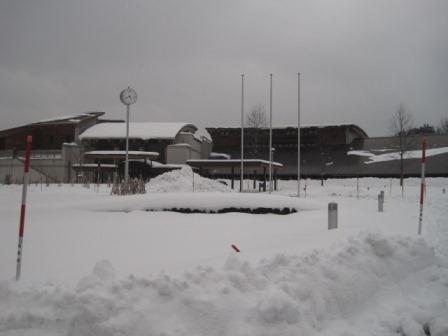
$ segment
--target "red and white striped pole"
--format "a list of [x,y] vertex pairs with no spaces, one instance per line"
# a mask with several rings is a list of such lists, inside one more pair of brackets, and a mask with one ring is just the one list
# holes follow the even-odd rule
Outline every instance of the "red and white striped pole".
[[25,160],[23,181],[22,194],[22,201],[20,215],[19,239],[18,244],[17,262],[16,273],[16,280],[19,280],[21,273],[21,265],[23,244],[23,240],[25,220],[26,201],[27,193],[27,188],[29,181],[29,176],[30,156],[32,144],[32,136],[28,135],[26,139],[26,151]]
[[421,235],[422,228],[423,208],[424,199],[425,187],[425,172],[426,156],[425,152],[426,148],[426,139],[424,136],[422,139],[422,149],[421,170],[421,179],[420,200],[420,208],[419,219],[418,234]]

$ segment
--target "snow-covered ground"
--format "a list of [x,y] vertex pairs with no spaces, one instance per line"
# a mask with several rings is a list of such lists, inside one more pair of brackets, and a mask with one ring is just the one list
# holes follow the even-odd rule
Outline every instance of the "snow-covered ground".
[[[425,329],[433,335],[448,335],[448,178],[428,179],[422,237],[417,236],[418,218],[419,179],[407,179],[404,199],[396,179],[361,179],[358,200],[355,179],[328,180],[322,188],[319,181],[306,181],[306,197],[294,198],[297,186],[295,181],[279,181],[279,191],[272,194],[234,193],[224,184],[195,177],[194,193],[192,174],[171,175],[155,179],[147,186],[148,194],[133,196],[110,196],[107,186],[85,188],[78,185],[29,186],[21,281],[14,281],[21,186],[0,186],[0,335],[341,335],[425,335]],[[229,202],[255,205],[271,201],[280,205],[294,203],[300,211],[289,215],[255,215],[238,213],[216,214],[188,214],[144,211],[156,203],[195,204],[202,207],[212,207]],[[339,207],[339,229],[327,231],[327,202],[337,202]],[[384,189],[386,198],[383,213],[378,213],[376,195]],[[232,250],[232,243],[240,247],[240,254]]]

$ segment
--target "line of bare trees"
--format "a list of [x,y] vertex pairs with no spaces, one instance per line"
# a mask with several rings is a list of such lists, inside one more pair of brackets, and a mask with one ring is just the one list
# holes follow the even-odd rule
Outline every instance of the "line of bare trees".
[[440,125],[436,128],[426,123],[422,126],[418,127],[414,127],[414,123],[412,115],[403,103],[400,104],[393,115],[390,124],[390,130],[392,134],[398,138],[398,149],[400,157],[400,185],[402,189],[402,195],[404,192],[403,180],[404,176],[404,158],[407,151],[416,145],[413,141],[415,141],[415,135],[430,134],[448,134],[448,118],[444,118],[440,121]]
[[[437,133],[442,134],[448,134],[448,118],[446,117],[442,119],[437,127],[431,126],[427,123],[419,127],[415,127],[413,117],[409,110],[404,103],[400,103],[398,107],[393,114],[390,123],[390,130],[393,136],[398,137],[398,150],[400,157],[400,184],[403,193],[404,189],[403,185],[404,175],[404,161],[406,153],[411,147],[415,147],[416,144],[412,143],[416,139],[413,136],[421,134],[433,134]],[[260,139],[260,132],[262,128],[267,127],[267,118],[266,111],[263,105],[259,104],[253,106],[246,117],[246,127],[252,128],[252,138],[253,152],[258,154]]]
[[246,127],[252,128],[252,132],[253,152],[257,154],[259,150],[260,136],[260,132],[262,128],[267,127],[268,122],[267,121],[267,117],[265,108],[262,104],[257,104],[251,108],[250,112],[246,115]]

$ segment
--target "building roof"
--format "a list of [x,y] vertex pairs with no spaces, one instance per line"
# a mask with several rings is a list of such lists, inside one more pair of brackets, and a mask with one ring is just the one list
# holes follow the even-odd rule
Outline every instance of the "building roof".
[[[366,138],[368,137],[367,133],[363,129],[357,125],[348,123],[341,124],[300,124],[301,131],[303,129],[319,128],[317,129],[332,128],[336,128],[340,127],[349,128],[358,133],[361,137]],[[239,125],[238,127],[207,127],[207,130],[231,130],[238,131],[241,129]],[[297,125],[285,125],[281,126],[273,126],[272,128],[274,131],[286,129],[293,129],[297,130]],[[260,127],[261,130],[265,131],[269,130],[269,127]],[[251,129],[254,127],[249,127],[245,126],[245,129]]]
[[[173,140],[179,132],[189,132],[193,134],[197,133],[211,141],[210,135],[204,130],[198,130],[198,128],[192,124],[180,122],[131,122],[129,125],[129,138],[146,140],[155,139],[166,139]],[[108,122],[99,124],[93,126],[80,135],[80,140],[89,139],[122,139],[126,137],[126,123],[106,123]]]
[[[84,153],[84,157],[88,158],[99,159],[124,159],[126,156],[126,151],[120,150],[112,150],[108,151],[104,150],[98,150],[96,151],[90,151]],[[132,159],[144,158],[151,159],[155,159],[159,157],[159,153],[155,152],[139,151],[128,151],[128,157]]]
[[[204,167],[240,167],[241,163],[241,159],[226,159],[222,160],[216,159],[190,159],[192,160],[187,160],[187,164],[191,166]],[[266,160],[256,159],[244,159],[243,162],[245,167],[269,167],[270,162]],[[272,161],[272,166],[277,168],[281,168],[284,166],[281,163]]]
[[72,124],[77,124],[85,120],[93,118],[98,118],[106,113],[104,112],[85,112],[80,114],[67,116],[62,116],[49,119],[46,119],[35,122],[30,123],[3,130],[0,130],[0,135],[13,133],[18,130],[33,126],[49,125]]

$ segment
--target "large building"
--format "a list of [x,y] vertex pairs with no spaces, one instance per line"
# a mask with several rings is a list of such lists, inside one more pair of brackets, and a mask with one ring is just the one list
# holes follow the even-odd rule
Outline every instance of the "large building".
[[[84,180],[109,179],[123,175],[123,163],[125,156],[126,122],[119,120],[109,120],[101,119],[105,112],[88,112],[82,114],[41,121],[5,130],[0,131],[0,183],[18,183],[22,180],[25,140],[27,135],[33,136],[30,177],[32,182],[42,181],[47,182],[68,182]],[[205,129],[201,129],[190,123],[130,123],[129,143],[131,166],[130,175],[149,177],[170,169],[177,168],[190,159],[208,159],[212,146],[211,137]]]
[[[302,173],[311,176],[320,175],[321,169],[327,162],[329,153],[335,155],[339,152],[346,153],[356,140],[368,138],[367,134],[357,125],[348,124],[344,125],[333,125],[307,126],[301,127],[301,151]],[[273,127],[272,134],[273,160],[282,164],[283,168],[279,172],[279,176],[286,178],[297,178],[297,154],[298,136],[297,127],[286,126],[284,127]],[[260,159],[269,160],[269,128],[244,128],[244,139],[245,147],[244,154],[246,159]],[[207,128],[213,139],[214,145],[213,152],[221,152],[229,155],[235,159],[240,158],[241,128]]]
[[[130,175],[147,178],[168,170],[177,169],[181,165],[185,164],[187,160],[200,159],[208,159],[212,148],[212,142],[210,134],[206,130],[189,123],[169,122],[135,122],[129,124],[129,150],[131,155],[130,170]],[[117,175],[122,175],[122,165],[125,158],[126,138],[126,124],[103,123],[94,126],[85,131],[80,137],[84,155],[85,162],[84,166],[77,166],[78,171],[89,166],[87,164],[107,164],[111,167],[115,167]]]
[[[124,172],[126,128],[124,121],[102,119],[104,112],[87,112],[82,114],[41,121],[0,131],[0,183],[20,183],[23,173],[23,161],[26,135],[33,135],[33,147],[31,161],[31,181],[66,182],[85,180],[109,180],[122,177]],[[235,178],[240,174],[241,129],[237,127],[213,127],[202,129],[190,123],[170,123],[132,122],[129,128],[129,155],[131,176],[148,178],[169,170],[188,164],[205,176]],[[369,137],[359,126],[352,124],[302,126],[300,134],[301,176],[313,178],[366,176],[387,177],[396,177],[400,175],[400,165],[398,151],[398,137]],[[273,127],[272,133],[273,175],[277,178],[297,178],[297,154],[298,136],[297,127]],[[246,177],[265,181],[269,166],[269,128],[244,128],[244,160]],[[428,145],[427,176],[448,176],[448,134],[432,134],[426,136]],[[409,136],[404,168],[404,176],[420,176],[420,148],[421,136]]]
[[[370,176],[375,177],[396,177],[400,175],[400,165],[398,152],[398,137],[380,137],[370,138],[358,125],[349,124],[341,125],[314,125],[301,127],[301,176],[314,178]],[[297,150],[298,140],[297,127],[286,127],[273,127],[272,134],[273,160],[284,166],[279,172],[279,177],[286,178],[297,178]],[[428,145],[428,153],[427,176],[448,176],[448,134],[431,134],[426,136]],[[207,129],[213,138],[214,146],[213,151],[229,156],[233,159],[240,159],[241,128],[237,127],[211,127]],[[269,128],[244,128],[244,158],[269,160]],[[420,175],[421,136],[409,136],[407,152],[405,156],[404,175],[408,177],[415,177]]]
[[71,165],[81,160],[81,149],[79,145],[79,135],[87,129],[96,124],[107,121],[100,118],[106,113],[102,112],[87,112],[78,115],[61,117],[52,119],[35,122],[4,130],[0,130],[0,183],[15,183],[21,181],[23,174],[23,162],[26,136],[30,134],[33,138],[32,151],[32,162],[30,174],[32,181],[62,182],[72,180],[74,171],[72,170]]

